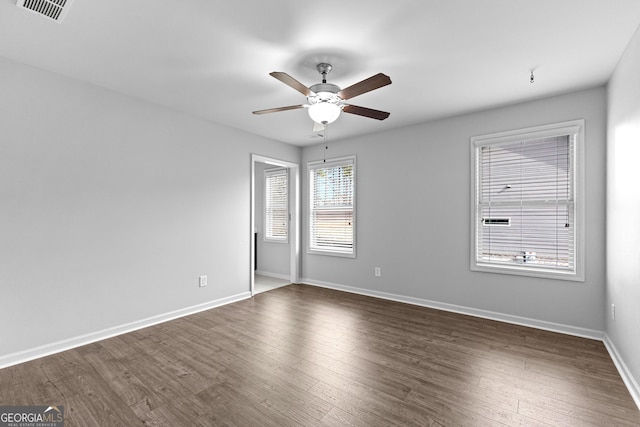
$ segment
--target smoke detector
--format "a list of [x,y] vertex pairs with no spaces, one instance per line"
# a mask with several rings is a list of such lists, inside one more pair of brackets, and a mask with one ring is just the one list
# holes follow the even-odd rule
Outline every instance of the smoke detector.
[[69,7],[73,0],[17,0],[17,6],[20,8],[25,9],[57,22],[61,22],[68,12]]

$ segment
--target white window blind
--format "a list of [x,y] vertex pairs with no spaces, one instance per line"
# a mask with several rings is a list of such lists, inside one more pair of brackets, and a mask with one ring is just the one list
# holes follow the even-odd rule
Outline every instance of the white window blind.
[[320,252],[334,255],[355,256],[355,157],[350,157],[326,162],[313,162],[308,164],[310,189],[309,228],[309,252]]
[[553,132],[544,132],[538,137],[535,132],[523,135],[480,142],[475,144],[475,202],[474,225],[475,233],[472,266],[498,267],[525,272],[542,272],[546,275],[575,275],[577,271],[576,182],[576,142],[579,134],[575,128],[564,128]]
[[265,209],[264,215],[265,221],[265,228],[264,239],[268,241],[273,241],[286,242],[288,238],[288,174],[286,169],[265,170],[265,201],[264,205]]

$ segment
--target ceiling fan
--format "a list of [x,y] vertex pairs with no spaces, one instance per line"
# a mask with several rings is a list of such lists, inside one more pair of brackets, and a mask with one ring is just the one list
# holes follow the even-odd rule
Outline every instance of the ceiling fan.
[[333,66],[327,63],[319,63],[316,68],[322,76],[322,83],[314,84],[309,88],[284,72],[273,72],[269,74],[307,97],[308,104],[304,104],[253,111],[253,114],[263,114],[304,108],[308,108],[309,115],[314,122],[321,127],[314,126],[314,131],[323,129],[325,125],[334,122],[339,116],[341,111],[379,120],[385,120],[391,113],[345,103],[344,101],[392,83],[390,77],[382,73],[377,74],[369,78],[342,89],[335,84],[327,83],[326,78]]

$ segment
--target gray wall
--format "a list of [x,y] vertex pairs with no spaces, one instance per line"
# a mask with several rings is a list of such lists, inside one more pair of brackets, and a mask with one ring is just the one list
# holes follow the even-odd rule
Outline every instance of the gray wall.
[[607,194],[607,299],[606,312],[609,313],[611,303],[616,305],[615,321],[607,314],[606,333],[624,361],[629,372],[636,380],[635,386],[637,396],[640,400],[640,333],[640,79],[640,29],[632,39],[608,86]]
[[264,199],[265,195],[264,176],[264,170],[274,168],[274,166],[261,163],[256,163],[255,172],[255,222],[258,233],[257,250],[257,269],[258,273],[274,277],[290,278],[290,243],[278,242],[264,242]]
[[[0,310],[0,357],[10,354],[250,291],[250,188],[251,152],[298,163],[300,149],[226,128],[60,76],[0,59]],[[198,288],[198,276],[207,274],[210,282],[207,288]]]
[[[357,259],[306,254],[307,221],[303,221],[303,274],[308,280],[329,286],[338,285],[363,289],[370,293],[387,293],[526,318],[600,332],[604,330],[605,268],[605,139],[606,89],[601,87],[560,96],[457,117],[329,144],[328,157],[357,155]],[[577,282],[523,277],[512,275],[472,272],[469,267],[470,224],[470,136],[485,134],[575,119],[586,119],[586,282]],[[312,146],[303,150],[303,166],[306,170],[306,162],[322,158],[322,146]],[[303,219],[307,214],[307,197],[303,195]],[[381,267],[382,277],[374,277],[374,266]],[[303,190],[308,186],[306,171],[303,176]]]

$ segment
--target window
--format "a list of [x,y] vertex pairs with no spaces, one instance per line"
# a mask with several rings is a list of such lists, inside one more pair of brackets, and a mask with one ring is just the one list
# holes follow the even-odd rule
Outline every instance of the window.
[[497,272],[573,280],[584,280],[584,269],[582,243],[583,212],[582,181],[582,143],[584,131],[584,120],[564,123],[471,138],[471,147],[473,163],[472,182],[472,225],[471,270]]
[[309,178],[309,203],[309,252],[340,256],[355,257],[355,156],[323,162],[312,162],[308,164]]
[[265,171],[265,192],[264,213],[265,227],[264,240],[276,242],[288,242],[288,173],[287,169],[270,169]]

